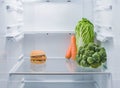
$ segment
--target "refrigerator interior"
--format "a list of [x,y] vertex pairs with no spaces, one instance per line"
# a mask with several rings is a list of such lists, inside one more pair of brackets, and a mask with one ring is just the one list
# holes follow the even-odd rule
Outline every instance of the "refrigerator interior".
[[[112,20],[112,24],[108,15],[103,15],[108,17],[104,21],[96,20],[101,12],[96,13],[94,8],[96,8],[95,2],[98,1],[104,2],[104,0],[47,0],[10,0],[12,1],[6,0],[1,0],[0,3],[0,41],[1,44],[0,49],[0,84],[1,88],[43,88],[53,88],[58,87],[71,88],[75,87],[76,88],[113,88],[111,83],[115,83],[115,88],[119,87],[118,83],[120,82],[120,73],[118,69],[119,63],[118,57],[119,57],[119,34],[119,25],[115,19]],[[102,46],[105,46],[108,55],[108,59],[107,64],[109,71],[101,73],[97,72],[77,72],[75,64],[68,63],[64,57],[68,45],[70,41],[70,37],[74,32],[76,24],[82,17],[86,17],[95,24],[99,24],[101,25],[106,24],[111,30],[111,26],[113,31],[110,30],[110,34],[106,36],[100,37],[98,33],[98,38],[102,42]],[[30,51],[38,49],[46,51],[48,61],[47,61],[46,65],[41,66],[37,66],[31,65],[30,60]],[[108,9],[108,14],[118,18],[116,19],[120,19],[119,14],[116,9],[119,8],[120,1],[116,0],[115,2],[112,2],[113,8],[113,15]],[[115,36],[112,36],[112,31]],[[40,68],[42,69],[36,69],[36,67]],[[105,14],[104,10],[102,14]],[[41,70],[43,71],[41,74]],[[97,26],[96,29],[97,32]]]

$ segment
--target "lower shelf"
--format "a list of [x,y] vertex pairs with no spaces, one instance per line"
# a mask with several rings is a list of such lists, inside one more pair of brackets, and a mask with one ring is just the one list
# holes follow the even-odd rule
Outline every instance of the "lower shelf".
[[[111,73],[108,71],[98,71],[94,70],[97,72],[81,72],[76,66],[76,64],[68,61],[67,62],[65,58],[48,58],[46,64],[42,65],[38,65],[32,64],[31,65],[30,60],[29,58],[25,58],[21,60],[13,67],[13,68],[9,73],[9,83],[10,87],[8,88],[63,88],[61,87],[66,88],[112,88],[112,80]],[[17,84],[16,86],[14,85]]]
[[81,82],[77,81],[79,82],[51,82],[47,83],[41,82],[25,82],[25,86],[24,84],[23,88],[100,88],[97,84],[96,82]]

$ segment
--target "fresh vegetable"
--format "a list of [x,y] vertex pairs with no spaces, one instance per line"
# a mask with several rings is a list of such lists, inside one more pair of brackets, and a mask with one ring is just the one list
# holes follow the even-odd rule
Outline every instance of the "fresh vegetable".
[[70,58],[74,60],[76,59],[77,52],[76,43],[76,39],[74,35],[71,36],[71,41],[65,56],[68,60]]
[[76,38],[73,34],[71,37],[71,57],[74,61],[75,60],[77,52],[76,42]]
[[90,21],[85,18],[81,18],[83,19],[77,23],[75,30],[76,39],[77,51],[78,52],[80,46],[82,46],[86,44],[89,44],[91,41],[93,44],[94,40],[94,35],[95,37],[94,30],[94,26]]
[[100,45],[94,43],[95,34],[94,31],[94,26],[88,19],[84,18],[82,18],[82,20],[77,23],[75,30],[76,41],[77,51],[76,60],[79,65],[85,67],[97,68],[97,67],[101,66],[101,64],[106,62],[107,58],[106,51],[104,47],[100,47]]
[[100,65],[101,67],[101,64],[106,62],[107,58],[106,51],[104,47],[100,47],[100,46],[94,43],[88,43],[90,44],[86,44],[80,47],[79,46],[79,51],[77,55],[76,56],[76,60],[79,65],[85,67],[98,68]]
[[70,44],[66,53],[65,58],[70,59],[71,57],[71,44]]
[[81,60],[80,65],[84,67],[89,67],[89,64],[85,62],[87,61],[85,60]]

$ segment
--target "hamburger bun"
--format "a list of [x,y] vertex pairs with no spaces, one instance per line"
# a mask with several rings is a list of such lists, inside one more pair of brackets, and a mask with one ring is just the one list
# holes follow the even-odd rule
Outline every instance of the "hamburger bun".
[[30,55],[31,59],[31,63],[37,64],[41,64],[45,63],[47,58],[45,52],[41,50],[33,50]]

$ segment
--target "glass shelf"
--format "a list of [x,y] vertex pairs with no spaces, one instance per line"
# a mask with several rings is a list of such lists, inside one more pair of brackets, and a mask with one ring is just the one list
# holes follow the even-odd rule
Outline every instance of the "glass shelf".
[[9,88],[18,88],[16,87],[20,86],[20,88],[54,88],[58,87],[59,88],[63,87],[64,88],[112,88],[112,82],[111,73],[107,70],[104,71],[99,68],[91,71],[84,71],[80,69],[83,69],[79,66],[77,66],[76,62],[71,60],[68,60],[64,58],[60,58],[56,57],[57,58],[47,58],[47,60],[45,64],[33,64],[30,62],[30,58],[26,58],[19,60],[17,64],[13,67],[9,73],[9,78],[10,82],[9,84]]
[[112,74],[107,70],[103,70],[101,67],[96,69],[89,68],[85,69],[87,68],[83,68],[77,65],[75,61],[64,59],[66,58],[48,58],[45,64],[33,64],[30,62],[30,58],[25,58],[21,60],[13,67],[13,68],[9,73],[9,75],[105,75],[105,74],[107,75]]
[[54,33],[59,34],[74,34],[74,31],[68,31],[70,30],[66,31],[59,31],[60,29],[57,31],[53,30],[49,31],[32,31],[34,30],[30,31],[24,31],[24,34],[56,34]]
[[41,3],[48,2],[46,3],[51,2],[58,2],[56,3],[60,2],[58,3],[63,2],[81,2],[77,0],[23,0],[23,3],[34,3],[32,2],[36,3],[34,2],[39,3],[37,2]]

